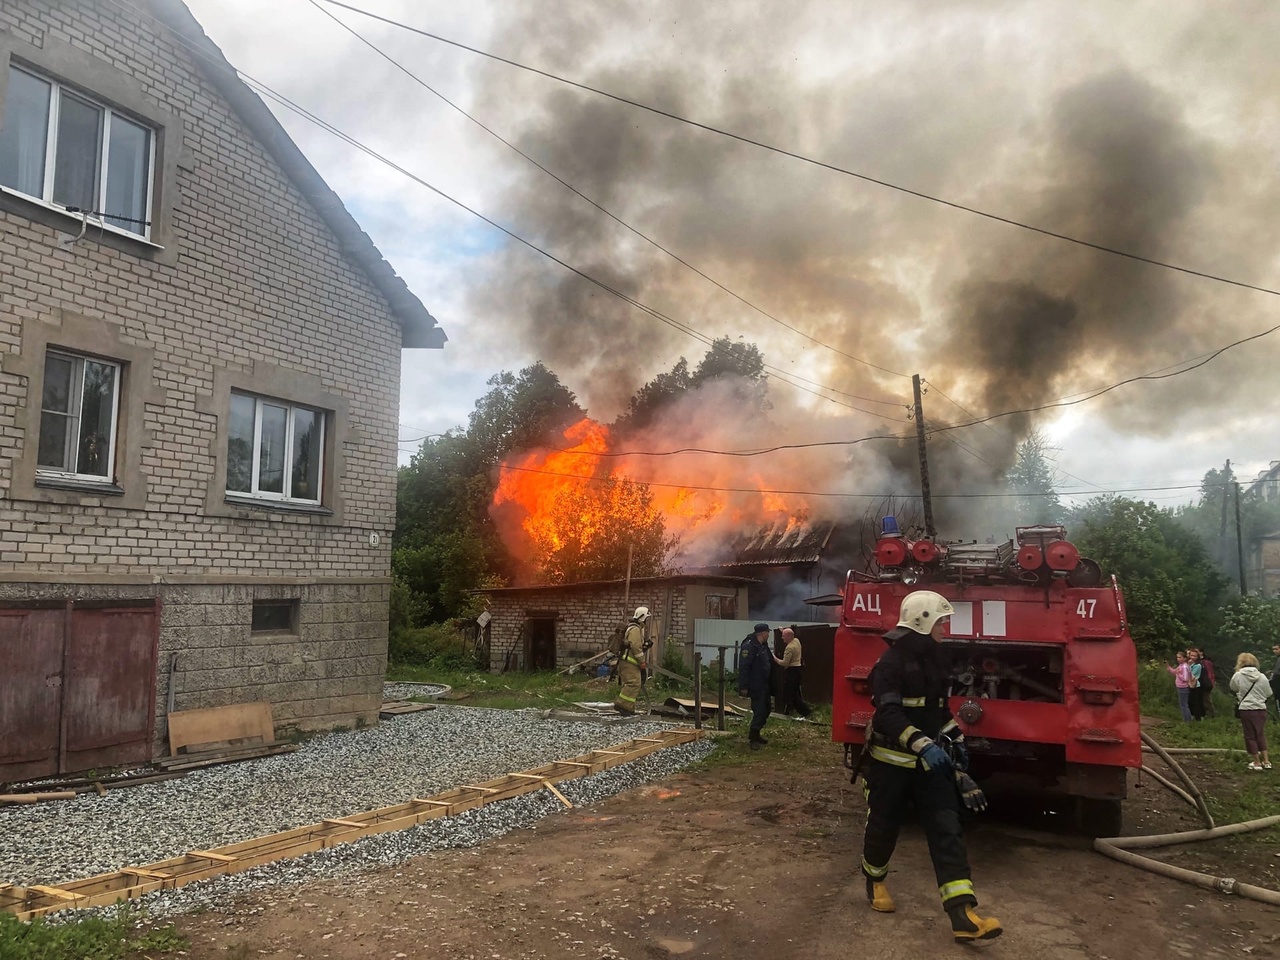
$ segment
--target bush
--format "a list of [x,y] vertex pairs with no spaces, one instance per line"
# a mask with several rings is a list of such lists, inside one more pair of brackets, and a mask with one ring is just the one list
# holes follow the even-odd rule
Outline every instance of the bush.
[[467,670],[486,669],[489,664],[477,664],[473,654],[471,642],[446,622],[415,629],[403,628],[392,630],[386,656],[393,664],[406,664],[418,667],[433,667],[439,670]]
[[692,678],[692,668],[685,663],[683,645],[668,636],[663,647],[663,657],[660,665],[666,670],[688,678]]
[[112,914],[64,922],[51,922],[45,918],[37,918],[29,923],[20,922],[12,914],[0,913],[0,956],[8,960],[115,960],[129,956],[137,956],[141,951],[168,952],[183,949],[187,942],[170,926],[143,932],[134,925],[139,916],[135,910],[122,906]]

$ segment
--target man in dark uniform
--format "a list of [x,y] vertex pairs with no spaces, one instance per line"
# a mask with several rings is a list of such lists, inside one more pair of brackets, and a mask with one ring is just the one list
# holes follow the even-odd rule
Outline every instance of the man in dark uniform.
[[896,909],[884,883],[902,824],[913,807],[925,832],[943,906],[950,918],[956,941],[991,939],[1003,932],[999,920],[979,917],[961,827],[961,805],[975,811],[986,808],[985,797],[967,773],[967,756],[961,732],[947,704],[948,672],[937,644],[954,609],[948,600],[934,591],[915,591],[903,599],[898,626],[883,637],[890,647],[879,659],[870,677],[874,712],[870,736],[870,763],[866,771],[868,811],[862,868],[872,909],[888,913]]
[[739,675],[738,679],[739,695],[750,698],[752,710],[749,738],[751,750],[757,750],[768,741],[760,734],[771,712],[771,685],[770,681],[773,665],[773,653],[768,644],[770,629],[768,623],[756,623],[754,634],[743,641],[739,656]]

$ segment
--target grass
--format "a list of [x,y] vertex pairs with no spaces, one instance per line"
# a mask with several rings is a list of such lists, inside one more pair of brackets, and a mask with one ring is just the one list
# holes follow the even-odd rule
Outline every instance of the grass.
[[[453,690],[453,696],[463,695],[462,702],[467,705],[504,709],[517,709],[533,707],[544,709],[569,707],[577,701],[612,701],[618,692],[617,683],[605,684],[584,671],[569,676],[550,671],[489,674],[476,670],[461,670],[442,667],[403,665],[390,666],[387,676],[388,682],[418,682],[448,684]],[[647,684],[651,700],[656,704],[671,696],[690,696],[691,686],[661,677],[650,677]]]
[[170,925],[148,929],[140,926],[143,916],[137,910],[121,905],[113,913],[72,921],[37,919],[25,924],[8,913],[0,913],[0,957],[4,960],[129,960],[142,957],[147,952],[165,953],[184,949],[188,942]]
[[[1245,769],[1249,757],[1245,752],[1241,725],[1234,715],[1235,698],[1220,685],[1211,692],[1216,715],[1190,724],[1182,720],[1173,678],[1160,665],[1145,665],[1139,673],[1140,706],[1143,716],[1162,718],[1166,722],[1148,731],[1164,747],[1228,749],[1241,752],[1195,756],[1186,761],[1187,772],[1196,780],[1216,821],[1221,824],[1252,820],[1280,813],[1280,792],[1274,772],[1259,774]],[[1253,836],[1256,841],[1272,845],[1280,844],[1280,827]],[[1272,739],[1280,741],[1280,729],[1269,719],[1268,733]],[[1280,755],[1280,742],[1271,744]]]

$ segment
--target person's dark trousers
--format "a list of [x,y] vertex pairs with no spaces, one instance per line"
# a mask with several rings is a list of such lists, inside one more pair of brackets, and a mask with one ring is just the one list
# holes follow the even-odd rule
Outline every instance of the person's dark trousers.
[[752,716],[749,739],[753,741],[760,739],[761,732],[771,714],[772,698],[769,690],[765,689],[751,693]]
[[801,691],[802,667],[790,667],[785,670],[785,677],[784,712],[790,713],[792,710],[807,718],[813,709],[803,700]]
[[1189,709],[1194,720],[1202,720],[1205,714],[1204,703],[1204,690],[1200,687],[1194,687],[1189,690]]
[[[954,781],[950,775],[913,768],[900,768],[874,759],[866,772],[868,798],[868,817],[864,840],[864,872],[869,876],[886,871],[895,848],[901,826],[914,808],[926,837],[939,888],[958,881],[970,881],[970,869],[962,833],[959,798]],[[944,908],[977,902],[971,893],[944,899]]]

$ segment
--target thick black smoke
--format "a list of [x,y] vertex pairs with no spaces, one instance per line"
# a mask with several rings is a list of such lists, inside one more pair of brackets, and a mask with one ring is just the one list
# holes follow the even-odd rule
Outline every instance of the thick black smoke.
[[[1117,249],[1265,283],[1280,246],[1280,222],[1271,145],[1280,127],[1280,83],[1256,36],[1280,22],[1280,8],[1256,7],[1257,24],[1232,26],[1216,12],[1160,5],[1096,8],[1107,29],[1077,17],[1074,6],[959,4],[928,10],[824,3],[695,5],[672,3],[562,5],[548,18],[544,4],[505,5],[493,48],[518,60],[894,182]],[[977,414],[1026,408],[1159,368],[1266,325],[1269,299],[1000,224],[745,146],[545,80],[484,64],[478,108],[532,155],[592,197],[750,300],[841,351],[906,374],[919,372]],[[709,335],[752,339],[778,368],[856,394],[909,402],[910,382],[797,338],[713,287],[512,155],[502,205],[509,221],[572,264]],[[580,279],[514,248],[503,253],[475,311],[499,317],[607,421],[634,389],[679,356],[700,357],[702,345]],[[1125,389],[1091,404],[1089,414],[1142,435],[1167,436],[1234,406],[1274,352],[1224,356],[1211,375]],[[1044,415],[1027,414],[956,434],[967,450],[937,436],[929,442],[939,486],[956,490],[988,486],[1010,464],[1015,445]],[[799,394],[773,412],[772,434],[794,437],[914,430],[892,406],[870,417]],[[911,489],[916,474],[914,441],[858,448],[849,464],[834,452],[829,473],[855,485]],[[968,417],[934,393],[927,401],[930,422]],[[696,413],[732,426],[736,410],[707,407]],[[773,396],[793,390],[774,378]]]

